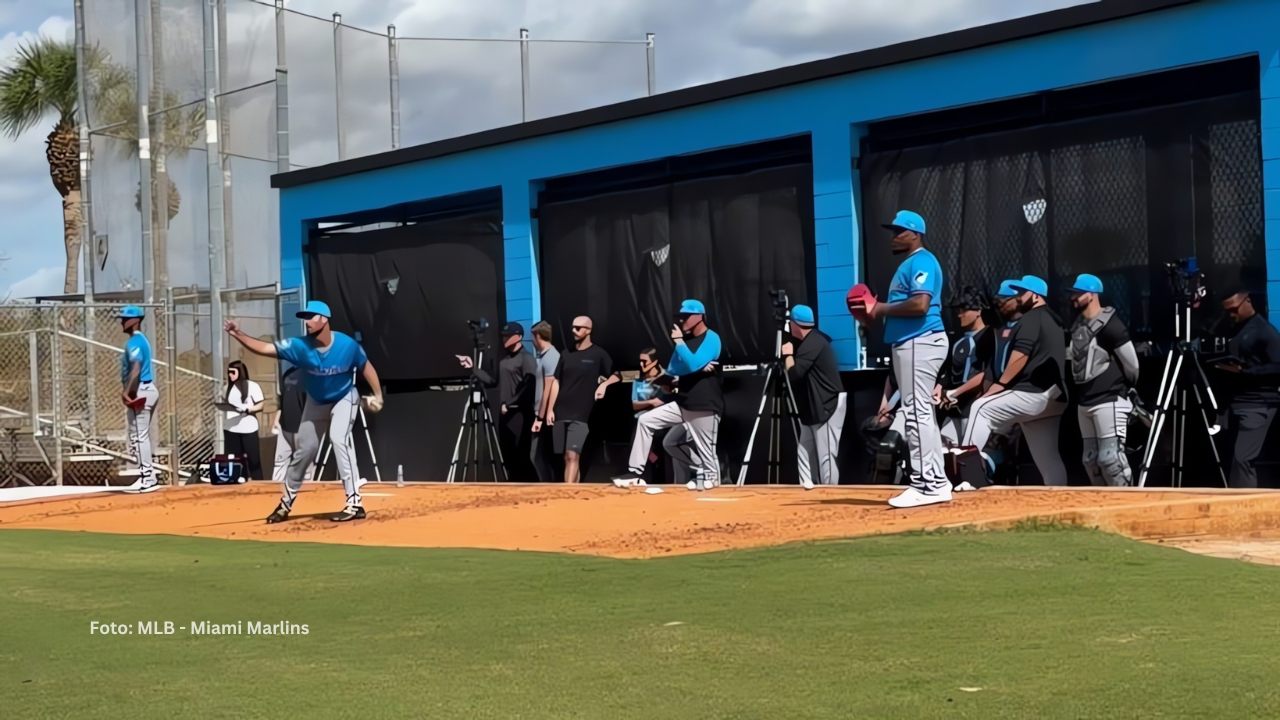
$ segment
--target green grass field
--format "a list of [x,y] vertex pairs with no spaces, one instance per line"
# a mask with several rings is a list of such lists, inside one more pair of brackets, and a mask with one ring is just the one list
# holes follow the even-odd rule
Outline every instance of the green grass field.
[[[0,532],[0,707],[11,718],[248,718],[287,717],[546,718],[1004,718],[1275,717],[1280,714],[1280,570],[1156,548],[1093,532],[1052,530],[975,534],[911,535],[647,561],[626,561],[526,553],[393,549],[23,531]],[[136,624],[139,620],[305,622],[310,634],[287,636],[93,636],[91,621]]]

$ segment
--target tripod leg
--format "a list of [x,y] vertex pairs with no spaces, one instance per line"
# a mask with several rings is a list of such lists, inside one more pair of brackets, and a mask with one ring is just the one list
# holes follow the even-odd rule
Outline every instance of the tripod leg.
[[1145,487],[1158,447],[1160,437],[1163,430],[1170,407],[1175,394],[1182,365],[1182,358],[1180,354],[1177,361],[1173,362],[1173,355],[1175,351],[1171,350],[1166,362],[1165,374],[1162,378],[1160,393],[1157,398],[1157,405],[1148,439],[1140,472],[1138,487]]
[[768,399],[768,393],[773,372],[772,364],[766,374],[764,387],[749,436],[742,465],[740,469],[737,485],[742,486],[744,485],[753,452],[758,430]]
[[[373,446],[365,412],[363,406],[358,406],[360,422],[363,427],[364,434],[366,441],[374,471],[376,481],[382,483],[380,469],[378,465],[376,453]],[[355,456],[353,452],[353,461],[355,461]]]
[[460,452],[466,427],[467,413],[469,405],[469,399],[463,408],[458,435],[455,444],[450,464],[447,480],[448,483],[454,483],[459,461]]

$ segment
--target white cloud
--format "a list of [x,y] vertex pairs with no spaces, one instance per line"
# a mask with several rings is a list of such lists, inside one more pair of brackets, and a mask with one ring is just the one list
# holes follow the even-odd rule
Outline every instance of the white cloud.
[[10,285],[4,294],[0,298],[17,299],[61,294],[63,290],[63,267],[59,266],[41,268],[24,278]]

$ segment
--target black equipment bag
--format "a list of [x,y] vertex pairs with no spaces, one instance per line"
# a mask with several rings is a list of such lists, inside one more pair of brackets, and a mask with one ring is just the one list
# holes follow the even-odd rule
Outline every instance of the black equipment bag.
[[219,454],[206,464],[208,481],[214,485],[228,485],[246,483],[248,474],[246,463],[241,456],[230,454]]

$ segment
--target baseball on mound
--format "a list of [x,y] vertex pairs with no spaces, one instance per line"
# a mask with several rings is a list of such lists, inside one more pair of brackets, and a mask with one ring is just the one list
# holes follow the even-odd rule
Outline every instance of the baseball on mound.
[[383,401],[380,397],[374,396],[364,396],[362,399],[362,404],[367,411],[371,413],[378,413],[383,407]]

